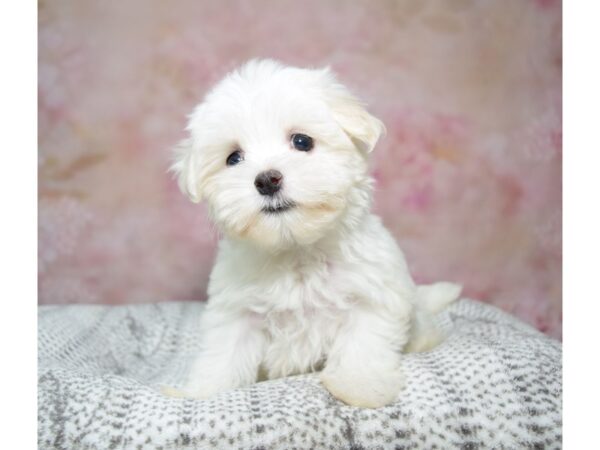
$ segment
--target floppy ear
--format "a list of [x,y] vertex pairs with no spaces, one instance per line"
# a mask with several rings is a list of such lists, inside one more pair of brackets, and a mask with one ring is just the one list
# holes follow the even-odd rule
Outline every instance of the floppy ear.
[[332,112],[334,118],[359,150],[368,153],[372,151],[381,135],[385,133],[385,127],[382,122],[367,111],[364,104],[354,96],[342,85],[337,81],[331,71],[327,68],[322,72],[326,79],[325,94],[326,100]]
[[199,176],[198,157],[193,145],[193,139],[191,137],[181,140],[174,150],[175,154],[175,160],[169,170],[175,174],[180,190],[190,198],[192,202],[197,203],[201,200],[201,196],[199,184]]

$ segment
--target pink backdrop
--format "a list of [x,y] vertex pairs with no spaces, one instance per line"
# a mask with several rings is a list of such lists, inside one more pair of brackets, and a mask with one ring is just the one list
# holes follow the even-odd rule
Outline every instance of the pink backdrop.
[[561,336],[561,3],[553,0],[442,1],[404,0],[369,2],[329,1],[149,1],[102,2],[53,0],[39,2],[39,303],[127,303],[182,299],[203,299],[217,238],[205,215],[204,207],[188,203],[167,173],[171,147],[183,135],[184,118],[208,87],[236,65],[252,57],[273,57],[292,64],[310,66],[331,65],[386,124],[389,132],[374,152],[373,168],[376,179],[376,209],[405,251],[416,280],[448,279],[464,283],[466,294],[501,307],[554,336]]

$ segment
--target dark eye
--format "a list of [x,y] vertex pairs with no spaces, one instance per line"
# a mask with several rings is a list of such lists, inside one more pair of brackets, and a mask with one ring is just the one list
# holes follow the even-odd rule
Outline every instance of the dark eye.
[[302,134],[293,134],[291,137],[291,142],[293,147],[298,150],[303,151],[308,151],[312,149],[314,145],[312,138],[306,135]]
[[237,164],[244,160],[242,153],[240,150],[236,150],[227,157],[226,162],[227,166],[232,166]]

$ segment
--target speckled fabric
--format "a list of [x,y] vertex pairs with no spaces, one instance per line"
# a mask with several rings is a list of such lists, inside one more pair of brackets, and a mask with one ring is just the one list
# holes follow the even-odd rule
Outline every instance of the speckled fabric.
[[314,375],[299,376],[259,383],[247,388],[230,391],[205,401],[164,397],[156,390],[161,384],[178,385],[185,378],[201,332],[196,325],[203,308],[201,303],[169,303],[127,306],[72,305],[68,306],[41,306],[39,310],[39,337],[38,440],[40,449],[452,449],[553,449],[562,447],[562,349],[559,343],[495,308],[470,300],[460,300],[439,317],[449,338],[432,352],[406,355],[404,365],[408,384],[395,404],[375,410],[361,409],[347,406],[334,399],[321,385]]

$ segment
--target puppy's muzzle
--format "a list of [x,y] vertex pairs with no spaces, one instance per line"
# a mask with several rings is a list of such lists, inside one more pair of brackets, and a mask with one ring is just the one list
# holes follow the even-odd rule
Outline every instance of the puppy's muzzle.
[[277,170],[272,169],[260,173],[256,176],[254,184],[258,192],[262,195],[268,196],[272,196],[281,189],[283,175]]

